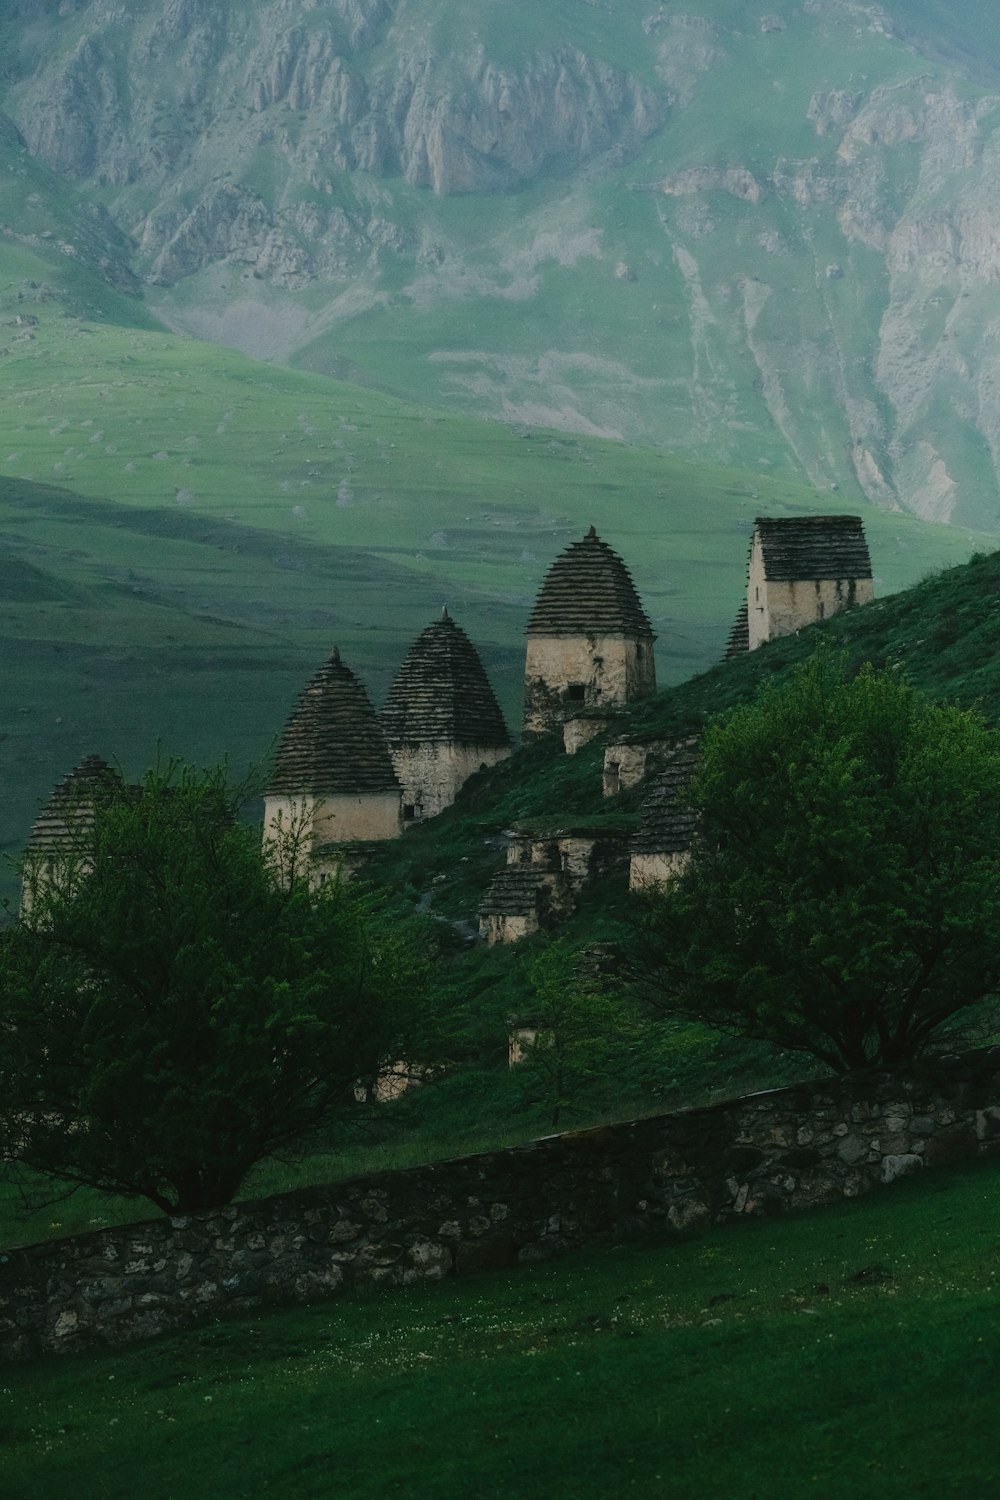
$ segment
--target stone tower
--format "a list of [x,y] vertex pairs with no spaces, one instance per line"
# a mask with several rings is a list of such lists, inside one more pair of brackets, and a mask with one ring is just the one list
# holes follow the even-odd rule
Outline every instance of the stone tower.
[[[346,846],[395,838],[401,834],[401,792],[380,724],[362,684],[335,651],[302,692],[282,734],[265,798],[264,840],[286,870],[311,871],[319,879],[351,862]],[[286,848],[290,834],[295,850]]]
[[474,773],[510,755],[511,743],[502,713],[480,659],[468,636],[444,609],[441,619],[427,627],[413,644],[396,677],[382,713],[382,724],[398,780],[402,784],[403,818],[408,821],[434,816],[452,803],[464,782]]
[[727,659],[850,608],[873,600],[874,592],[871,562],[861,517],[845,515],[818,515],[779,519],[757,518],[750,545],[746,606],[742,605],[727,646]]
[[523,731],[526,740],[551,731],[584,708],[603,708],[627,703],[655,692],[654,635],[626,565],[591,527],[584,539],[571,545],[551,566],[528,622]]
[[97,755],[89,755],[57,785],[35,821],[25,854],[21,908],[26,915],[41,887],[69,872],[71,866],[88,868],[90,859],[90,837],[96,806],[111,800],[125,788],[120,773]]

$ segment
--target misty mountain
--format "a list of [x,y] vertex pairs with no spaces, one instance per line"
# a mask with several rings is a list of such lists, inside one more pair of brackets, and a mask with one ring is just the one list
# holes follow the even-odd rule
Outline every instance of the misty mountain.
[[767,0],[758,8],[728,0],[693,0],[683,9],[641,0],[241,0],[14,0],[0,24],[2,107],[36,167],[75,195],[90,214],[90,242],[76,247],[122,284],[133,274],[164,323],[244,350],[474,414],[661,446],[686,456],[798,480],[929,519],[1000,528],[1000,47],[984,1]]

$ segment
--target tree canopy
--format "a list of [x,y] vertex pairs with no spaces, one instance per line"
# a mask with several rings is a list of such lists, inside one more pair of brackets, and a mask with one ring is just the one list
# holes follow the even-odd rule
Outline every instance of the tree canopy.
[[808,663],[787,686],[768,685],[756,700],[708,726],[688,794],[702,829],[685,872],[649,898],[646,916],[656,994],[669,1004],[715,1024],[812,1054],[836,1070],[903,1063],[927,1048],[945,1021],[995,992],[1000,982],[1000,743],[978,714],[934,703],[892,674],[867,667],[852,681],[825,652]]
[[304,878],[278,880],[261,851],[259,830],[239,820],[239,800],[221,770],[204,773],[177,766],[148,774],[139,788],[111,787],[79,813],[77,832],[55,856],[25,870],[28,899],[21,920],[6,933],[0,952],[0,1140],[4,1154],[68,1184],[88,1184],[126,1197],[146,1197],[163,1211],[188,1212],[228,1202],[254,1163],[352,1115],[356,1080],[374,1075],[385,1062],[408,1058],[426,967],[423,948],[384,914],[370,892],[333,881],[315,890]]

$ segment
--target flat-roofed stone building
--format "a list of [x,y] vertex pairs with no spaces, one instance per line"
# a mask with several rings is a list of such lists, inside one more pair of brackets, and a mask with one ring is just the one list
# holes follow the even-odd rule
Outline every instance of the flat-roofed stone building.
[[632,842],[629,885],[631,890],[640,891],[666,882],[683,872],[698,831],[698,814],[686,803],[683,794],[697,766],[697,746],[694,740],[677,747],[653,782],[642,809],[642,825]]
[[630,735],[610,743],[606,748],[604,757],[602,787],[604,798],[613,797],[651,777],[677,747],[677,740],[653,736]]
[[480,936],[488,943],[513,942],[538,931],[555,927],[572,914],[578,896],[593,878],[624,864],[628,860],[629,834],[624,831],[573,823],[544,831],[516,831],[507,836],[506,865],[494,876],[480,909]]
[[861,517],[846,515],[815,515],[789,518],[757,518],[752,536],[748,564],[747,600],[738,615],[727,644],[726,659],[834,615],[847,608],[870,602],[875,596],[870,556]]
[[444,610],[441,618],[422,631],[405,658],[393,684],[380,719],[398,780],[401,784],[404,822],[435,816],[454,801],[462,785],[471,775],[511,755],[511,740],[500,707],[479,656],[467,634]]
[[555,926],[573,910],[573,892],[557,840],[547,837],[536,838],[515,836],[508,843],[505,866],[495,875],[485,896],[479,913],[480,937],[489,944],[516,942],[521,938]]
[[318,879],[352,865],[351,847],[395,838],[401,834],[401,790],[379,721],[361,682],[335,651],[301,692],[281,738],[265,797],[264,842],[282,873],[311,871]]
[[543,584],[528,623],[523,726],[524,738],[531,739],[558,729],[584,709],[600,709],[631,702],[655,692],[654,633],[624,561],[591,527],[586,536],[566,549],[554,562]]

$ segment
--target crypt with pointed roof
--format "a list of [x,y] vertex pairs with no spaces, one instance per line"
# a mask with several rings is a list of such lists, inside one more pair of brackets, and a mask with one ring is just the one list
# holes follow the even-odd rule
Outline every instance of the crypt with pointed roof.
[[403,789],[403,821],[415,821],[436,815],[453,802],[463,784],[471,775],[511,755],[511,741],[503,716],[481,661],[469,637],[444,608],[441,618],[422,631],[406,656],[392,686],[381,717],[393,765]]
[[90,842],[96,811],[125,790],[120,772],[98,755],[91,754],[78,764],[55,788],[36,820],[26,849],[22,876],[21,913],[28,916],[34,902],[51,883],[60,881],[73,870],[91,869]]
[[309,870],[317,878],[352,867],[351,846],[395,838],[401,834],[401,790],[379,722],[364,687],[335,651],[301,692],[280,740],[265,798],[264,845],[284,872]]
[[656,687],[653,648],[655,637],[626,564],[591,528],[585,537],[565,550],[554,562],[543,584],[528,623],[523,728],[525,740],[553,731],[579,711],[625,704],[653,693]]

